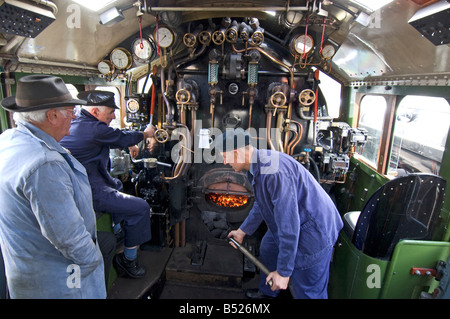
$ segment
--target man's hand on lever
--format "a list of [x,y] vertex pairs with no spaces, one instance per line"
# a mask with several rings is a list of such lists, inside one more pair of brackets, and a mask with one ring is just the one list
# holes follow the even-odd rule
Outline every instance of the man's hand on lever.
[[[240,228],[236,230],[230,232],[227,237],[229,238],[233,238],[235,240],[239,243],[241,244],[242,243],[244,238],[246,234]],[[231,242],[229,242],[233,247],[237,249],[237,247]]]

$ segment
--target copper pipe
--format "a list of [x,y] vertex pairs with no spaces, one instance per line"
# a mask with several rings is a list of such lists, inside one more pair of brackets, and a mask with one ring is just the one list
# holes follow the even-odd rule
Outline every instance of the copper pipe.
[[[298,137],[298,134],[296,130],[291,128],[287,129],[291,132],[293,132],[294,135],[291,141],[287,146],[285,149],[285,153],[289,155],[292,155],[292,149],[291,151],[292,146]],[[286,139],[287,141],[287,138]]]
[[292,155],[295,148],[297,146],[301,139],[303,134],[303,127],[301,123],[297,121],[293,120],[290,120],[290,122],[295,124],[298,126],[299,130],[298,136],[297,139],[292,141],[292,145],[290,145],[290,149],[288,154],[291,155]]
[[266,117],[266,136],[268,144],[271,150],[275,150],[275,148],[271,140],[270,132],[271,128],[271,125],[272,111],[268,111]]

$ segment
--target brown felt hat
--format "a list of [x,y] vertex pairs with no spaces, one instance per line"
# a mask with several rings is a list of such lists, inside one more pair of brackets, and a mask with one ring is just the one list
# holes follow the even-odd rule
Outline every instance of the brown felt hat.
[[47,75],[28,75],[19,79],[17,84],[16,95],[4,99],[0,102],[2,107],[7,110],[13,112],[27,112],[62,107],[66,106],[85,105],[86,101],[74,99],[68,90],[63,80],[59,77]]

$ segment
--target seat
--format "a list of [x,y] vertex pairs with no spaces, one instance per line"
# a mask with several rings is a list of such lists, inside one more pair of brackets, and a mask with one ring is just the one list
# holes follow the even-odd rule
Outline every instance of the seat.
[[446,181],[439,176],[428,174],[411,174],[406,176],[399,177],[384,184],[367,201],[361,212],[349,212],[344,215],[344,230],[358,250],[369,256],[380,259],[389,260],[396,245],[399,241],[404,239],[431,240],[441,221],[439,217],[442,208],[446,186]]

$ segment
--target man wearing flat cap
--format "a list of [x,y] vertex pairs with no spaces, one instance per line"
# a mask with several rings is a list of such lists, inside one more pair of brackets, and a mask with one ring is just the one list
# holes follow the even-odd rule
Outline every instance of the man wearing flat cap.
[[102,212],[111,214],[115,225],[120,226],[123,220],[124,246],[124,252],[114,256],[114,262],[119,274],[134,278],[142,278],[145,274],[145,268],[139,265],[137,255],[137,249],[139,245],[151,239],[150,216],[150,207],[144,199],[123,193],[123,186],[121,182],[109,174],[108,167],[110,148],[125,148],[135,145],[141,141],[153,137],[154,127],[147,127],[143,132],[133,131],[123,131],[109,127],[110,122],[115,118],[114,111],[118,108],[114,101],[114,93],[105,91],[94,90],[79,93],[78,98],[85,100],[87,105],[82,107],[79,116],[73,120],[69,135],[63,138],[60,143],[70,151],[86,168],[93,194],[94,208],[97,212]]
[[[254,233],[262,222],[266,223],[268,229],[261,242],[259,260],[272,272],[267,276],[261,274],[259,289],[246,291],[247,297],[256,299],[274,297],[278,295],[280,289],[286,289],[291,280],[294,298],[327,298],[327,289],[329,266],[333,247],[343,223],[333,202],[315,179],[302,165],[287,154],[253,147],[250,135],[241,129],[227,131],[217,138],[216,149],[222,154],[224,163],[229,165],[236,171],[246,171],[253,188],[255,196],[255,202],[247,218],[238,229],[229,233],[228,237],[232,237],[241,243],[245,235]],[[265,284],[272,280],[272,288]]]
[[103,260],[98,241],[91,191],[85,168],[58,143],[64,136],[69,134],[69,128],[74,115],[74,106],[86,103],[72,97],[61,78],[47,75],[32,75],[19,78],[15,95],[1,100],[1,106],[8,111],[13,112],[17,127],[3,132],[0,136],[0,244],[5,263],[5,269],[9,293],[12,298],[106,298],[106,293]]

